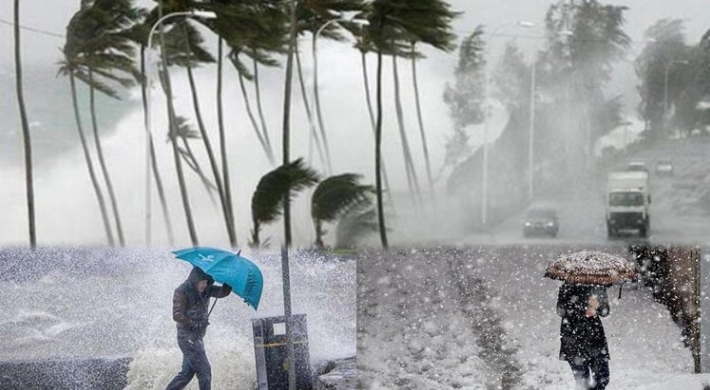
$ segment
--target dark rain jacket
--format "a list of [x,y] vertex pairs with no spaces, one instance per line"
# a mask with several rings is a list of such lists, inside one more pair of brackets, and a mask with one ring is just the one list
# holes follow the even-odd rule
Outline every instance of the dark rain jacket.
[[[220,298],[228,296],[232,289],[229,285],[213,286],[214,279],[195,266],[185,282],[175,289],[173,299],[173,318],[176,323],[178,332],[178,336],[196,336],[203,337],[206,330],[210,297]],[[197,284],[199,280],[208,280],[208,285],[202,294],[198,293],[197,288]]]
[[[609,315],[609,306],[606,288],[600,286],[578,285],[565,283],[560,287],[557,305],[557,313],[562,317],[560,334],[561,339],[560,360],[572,361],[576,359],[585,359],[604,357],[609,358],[608,347],[601,318]],[[592,294],[596,295],[600,305],[597,310],[597,315],[590,317],[585,316],[588,300]]]

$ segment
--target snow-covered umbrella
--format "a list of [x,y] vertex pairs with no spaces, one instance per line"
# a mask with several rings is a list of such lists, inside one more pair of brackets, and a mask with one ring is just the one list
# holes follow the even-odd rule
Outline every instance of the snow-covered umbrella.
[[[578,284],[607,286],[635,281],[638,274],[634,263],[620,256],[604,252],[594,251],[583,251],[559,256],[549,263],[544,276],[549,278],[563,281],[574,284]],[[618,295],[621,296],[621,289]]]

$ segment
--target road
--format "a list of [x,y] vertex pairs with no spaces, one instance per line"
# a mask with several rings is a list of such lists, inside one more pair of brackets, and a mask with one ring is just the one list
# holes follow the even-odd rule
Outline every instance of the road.
[[[622,169],[627,161],[644,161],[652,169],[657,159],[672,158],[675,172],[673,176],[661,176],[651,173],[651,229],[648,241],[655,244],[695,244],[707,242],[710,232],[710,158],[710,141],[706,138],[688,138],[681,140],[671,140],[656,144],[648,150],[633,154],[612,169]],[[518,213],[487,229],[473,233],[464,233],[441,240],[448,244],[508,244],[531,243],[608,243],[605,221],[605,174],[577,181],[578,186],[569,188],[565,191],[541,200],[546,204],[552,204],[558,209],[560,228],[557,239],[541,238],[523,238],[522,233],[523,212]],[[615,240],[623,242],[638,239],[633,233]]]

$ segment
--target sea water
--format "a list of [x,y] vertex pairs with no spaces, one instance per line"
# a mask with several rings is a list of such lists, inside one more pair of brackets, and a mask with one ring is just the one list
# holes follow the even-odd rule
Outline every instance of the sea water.
[[[185,280],[192,266],[187,263],[173,258],[168,249],[120,249],[70,246],[66,247],[42,247],[35,251],[17,247],[0,248],[0,326],[4,339],[0,346],[0,361],[133,357],[128,374],[128,389],[162,389],[180,369],[182,355],[177,345],[175,324],[172,319],[172,297],[174,289]],[[355,260],[327,258],[311,254],[292,253],[290,260],[293,313],[307,315],[310,358],[314,365],[332,359],[356,356],[355,327]],[[214,389],[250,389],[256,378],[251,319],[283,315],[282,275],[279,254],[266,252],[246,255],[263,270],[264,288],[258,311],[248,307],[236,294],[217,300],[204,343],[212,365]]]

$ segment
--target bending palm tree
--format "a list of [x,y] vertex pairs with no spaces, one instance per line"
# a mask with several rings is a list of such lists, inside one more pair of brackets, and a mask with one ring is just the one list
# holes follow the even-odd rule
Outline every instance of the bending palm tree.
[[416,60],[421,56],[416,50],[416,44],[421,41],[445,52],[450,52],[455,48],[454,41],[456,37],[451,31],[451,24],[453,19],[460,14],[450,11],[450,5],[446,2],[442,0],[429,0],[410,5],[425,7],[416,13],[413,13],[412,24],[415,29],[410,29],[411,37],[411,49],[410,53],[414,91],[418,122],[422,141],[422,147],[426,165],[427,175],[432,196],[434,196],[434,187],[428,148],[425,132],[419,95],[419,89],[417,75]]
[[[155,179],[156,187],[163,214],[169,244],[174,246],[174,237],[170,215],[165,196],[165,193],[156,159],[153,138],[150,129],[148,109],[147,88],[149,88],[146,76],[145,52],[147,36],[145,39],[138,38],[141,43],[141,92],[144,115],[144,124],[146,132],[148,144],[148,148],[150,169]],[[150,233],[151,229],[149,225],[151,220],[150,211],[150,204],[146,205],[146,220],[148,225],[146,228],[146,245],[150,245],[151,241]],[[148,195],[150,190],[150,183],[148,182],[146,186],[146,200],[150,202],[150,196]]]
[[261,178],[253,195],[251,205],[253,226],[250,247],[261,247],[260,231],[263,225],[273,222],[282,214],[285,207],[290,201],[294,194],[316,184],[319,179],[318,174],[304,164],[303,159],[299,158],[291,163],[283,165],[268,173]]
[[312,195],[311,200],[311,214],[314,224],[316,238],[315,245],[319,248],[324,248],[323,237],[326,233],[323,229],[323,224],[336,222],[348,211],[355,207],[359,208],[372,204],[369,196],[375,189],[371,186],[358,184],[361,177],[360,175],[352,174],[340,174],[342,175],[332,176],[319,183]]
[[[133,77],[139,77],[133,61],[135,49],[130,43],[130,31],[142,15],[141,11],[132,7],[131,0],[98,0],[91,2],[83,2],[82,6],[70,23],[72,37],[67,39],[74,39],[73,54],[82,59],[76,62],[83,71],[74,73],[74,76],[89,86],[91,120],[98,161],[106,185],[114,216],[120,246],[125,245],[120,215],[115,194],[101,145],[95,109],[95,91],[97,90],[111,98],[120,99],[118,94],[109,84],[116,83],[124,87],[131,87],[134,83]],[[120,76],[121,72],[129,76]]]
[[25,161],[25,177],[27,205],[28,209],[29,237],[30,245],[33,250],[36,246],[35,208],[34,205],[34,189],[33,180],[31,139],[26,109],[24,100],[22,70],[21,51],[19,5],[19,0],[14,0],[14,34],[15,54],[16,90],[22,128],[23,142]]
[[[373,133],[373,135],[376,135],[376,123],[372,105],[367,68],[366,55],[369,50],[372,50],[367,37],[367,31],[361,27],[357,27],[352,29],[349,29],[355,37],[356,41],[355,47],[360,51],[361,57],[361,63],[366,102]],[[384,156],[381,162],[382,174],[384,185],[387,190],[388,200],[391,208],[394,210],[395,206],[390,188]]]
[[[231,214],[231,208],[227,201],[223,181],[211,143],[202,116],[192,68],[200,63],[215,62],[214,57],[201,47],[203,40],[198,31],[183,19],[175,23],[175,28],[165,35],[168,53],[168,65],[176,65],[185,67],[188,77],[192,94],[192,100],[199,131],[207,154],[219,198],[227,233],[231,247],[236,249],[237,241]],[[171,34],[175,30],[175,35]]]

